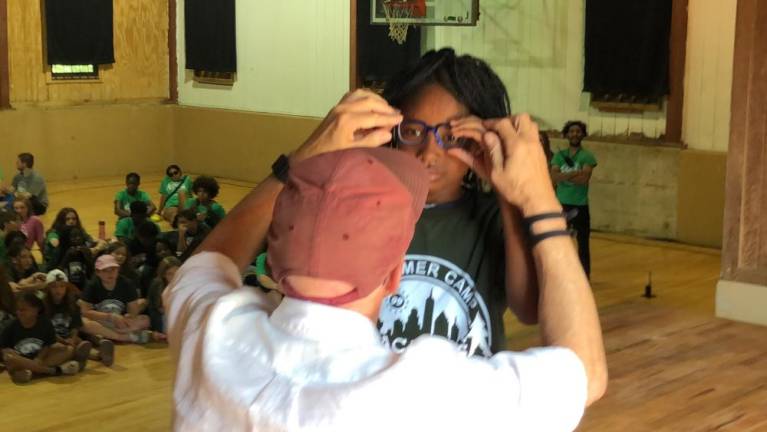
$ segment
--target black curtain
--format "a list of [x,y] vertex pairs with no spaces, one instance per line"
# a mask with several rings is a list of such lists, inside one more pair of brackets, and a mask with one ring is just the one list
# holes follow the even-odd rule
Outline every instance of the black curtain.
[[388,37],[389,25],[371,25],[371,2],[367,0],[357,0],[357,50],[358,72],[364,83],[377,82],[386,82],[407,65],[417,61],[421,55],[421,27],[408,27],[407,39],[400,45]]
[[48,64],[107,64],[114,63],[113,35],[113,5],[112,0],[45,0],[45,15]]
[[586,0],[585,62],[584,90],[597,95],[622,95],[642,99],[658,98],[668,93],[669,43],[671,20],[672,0]]
[[235,0],[185,0],[185,30],[186,68],[189,69],[216,72],[236,72],[237,68],[235,20]]

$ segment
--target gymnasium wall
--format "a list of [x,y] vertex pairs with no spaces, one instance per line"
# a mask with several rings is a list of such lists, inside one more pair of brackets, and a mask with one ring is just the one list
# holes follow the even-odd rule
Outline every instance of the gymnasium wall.
[[618,143],[619,137],[638,132],[655,139],[665,132],[666,113],[620,114],[600,112],[589,106],[589,95],[582,93],[583,72],[584,0],[523,0],[511,2],[506,0],[481,0],[480,5],[481,18],[477,27],[428,27],[424,39],[426,49],[451,45],[460,53],[472,54],[487,60],[500,76],[509,90],[514,112],[530,112],[544,129],[559,129],[566,120],[576,118],[587,122],[592,135],[616,136],[615,142],[589,143],[601,156],[601,163],[594,176],[592,221],[597,229],[672,239],[705,246],[721,246],[724,193],[724,173],[729,130],[736,0],[689,0],[683,133],[683,141],[690,150],[677,150]]
[[16,155],[22,152],[31,152],[36,156],[35,167],[50,181],[123,175],[134,170],[143,174],[164,172],[165,165],[172,160],[174,139],[173,126],[174,107],[155,103],[129,104],[96,105],[0,111],[0,131],[2,131],[0,165],[9,182],[15,171]]
[[44,60],[41,3],[37,0],[8,0],[8,32],[11,110],[0,111],[1,146],[0,165],[8,179],[15,172],[15,155],[26,150],[37,155],[36,166],[48,180],[56,180],[124,174],[130,170],[144,172],[161,171],[173,156],[173,107],[161,104],[168,96],[168,0],[142,0],[120,1],[114,3],[114,44],[116,64],[101,70],[99,82],[79,83],[51,83],[48,77]]
[[[176,116],[176,138],[177,160],[186,170],[210,173],[242,180],[259,181],[268,174],[272,162],[281,153],[287,153],[303,142],[319,121],[349,89],[350,35],[350,4],[348,0],[307,1],[303,0],[262,1],[236,0],[236,22],[238,69],[234,86],[228,87],[200,84],[193,81],[191,71],[185,69],[184,22],[184,0],[178,2],[177,36],[178,42],[179,109]],[[217,157],[211,158],[207,152],[215,147]]]
[[255,182],[262,181],[271,171],[271,165],[280,153],[287,153],[299,146],[319,123],[319,118],[193,107],[181,106],[174,109],[174,121],[176,160],[187,172],[204,173],[234,179]]
[[65,105],[141,100],[166,100],[169,92],[168,32],[168,0],[135,0],[114,2],[113,16],[115,63],[101,68],[99,82],[93,83],[51,82],[46,71],[47,67],[44,56],[41,4],[40,0],[8,0],[8,27],[11,104],[15,107]]
[[655,139],[665,132],[666,111],[637,114],[624,114],[604,113],[590,107],[588,94],[582,93],[583,82],[585,18],[584,0],[481,0],[480,5],[480,19],[477,27],[439,27],[427,28],[425,40],[427,48],[452,46],[460,53],[471,54],[487,60],[504,82],[509,92],[514,112],[530,112],[539,122],[543,129],[559,129],[568,119],[579,119],[589,124],[590,133],[597,135],[627,135],[631,133],[640,133]]
[[687,40],[683,126],[683,140],[691,149],[726,152],[728,148],[730,127],[731,101],[735,31],[735,21],[737,0],[689,0],[688,36]]
[[184,17],[184,0],[178,0],[177,18],[179,105],[240,110],[278,114],[321,117],[349,90],[350,0],[325,0],[321,1],[289,0],[269,1],[235,0],[238,70],[234,87],[227,87],[197,84],[192,80],[191,71],[185,70]]

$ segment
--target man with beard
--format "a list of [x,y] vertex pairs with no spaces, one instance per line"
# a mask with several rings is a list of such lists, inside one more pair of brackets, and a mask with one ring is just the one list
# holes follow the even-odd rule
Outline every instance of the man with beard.
[[586,123],[578,121],[567,121],[562,130],[562,136],[569,141],[569,148],[557,152],[551,161],[551,171],[553,180],[556,184],[556,194],[566,213],[570,215],[572,228],[576,231],[578,246],[578,254],[586,275],[590,278],[590,252],[589,248],[590,226],[590,219],[588,199],[589,182],[594,168],[597,164],[596,159],[592,153],[582,147],[582,140],[588,135]]

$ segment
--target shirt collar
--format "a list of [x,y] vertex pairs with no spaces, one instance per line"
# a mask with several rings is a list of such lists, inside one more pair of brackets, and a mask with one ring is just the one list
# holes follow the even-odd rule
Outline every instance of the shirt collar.
[[380,337],[377,330],[371,321],[360,313],[337,307],[286,297],[274,311],[269,319],[273,324],[291,334],[299,337],[338,346],[381,346]]

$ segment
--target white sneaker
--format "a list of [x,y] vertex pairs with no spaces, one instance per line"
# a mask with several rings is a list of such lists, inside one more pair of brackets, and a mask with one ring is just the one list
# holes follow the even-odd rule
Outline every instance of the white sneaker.
[[80,369],[80,364],[76,361],[72,360],[64,363],[59,366],[59,367],[64,375],[74,375],[78,373]]

